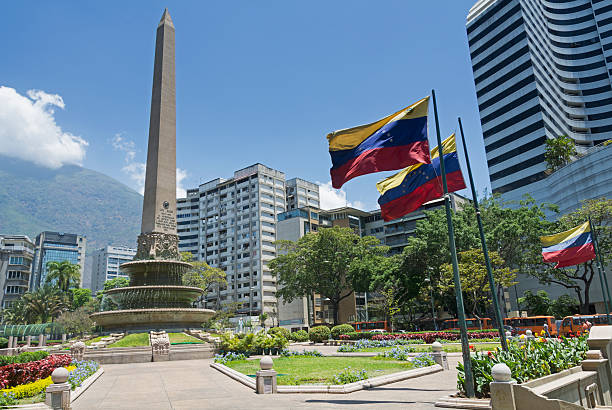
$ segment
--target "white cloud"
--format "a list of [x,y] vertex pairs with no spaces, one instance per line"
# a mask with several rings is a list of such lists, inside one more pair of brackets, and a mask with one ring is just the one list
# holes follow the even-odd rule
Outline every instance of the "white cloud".
[[333,189],[331,181],[324,183],[316,181],[319,186],[320,203],[321,209],[327,210],[347,206],[365,210],[366,208],[364,203],[360,201],[351,202],[347,201],[347,195],[345,191],[341,189]]
[[182,198],[186,197],[186,190],[183,186],[182,183],[184,179],[188,176],[188,172],[185,170],[178,168],[176,170],[176,184],[177,198]]
[[58,168],[65,164],[73,164],[82,165],[88,143],[80,137],[64,131],[55,122],[53,106],[63,109],[65,105],[61,96],[54,94],[49,94],[40,90],[27,90],[27,97],[18,93],[15,89],[0,85],[0,153],[9,156],[33,162],[39,165],[51,168]]
[[[120,132],[113,137],[111,141],[113,148],[118,151],[125,153],[125,166],[121,169],[128,176],[139,193],[144,194],[144,190],[146,171],[146,164],[144,163],[135,161],[136,153],[135,143],[128,139],[126,139]],[[177,197],[186,197],[186,189],[182,186],[183,181],[188,175],[188,171],[178,168],[176,170],[176,192]]]

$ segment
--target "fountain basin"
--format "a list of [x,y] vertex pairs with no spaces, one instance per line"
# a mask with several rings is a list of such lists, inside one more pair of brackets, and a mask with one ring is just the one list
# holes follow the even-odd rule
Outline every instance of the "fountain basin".
[[146,308],[146,309],[165,308],[191,308],[194,301],[201,296],[204,292],[201,288],[184,286],[165,285],[151,286],[134,286],[111,289],[105,292],[105,296],[109,297],[112,301],[118,305],[120,310]]
[[137,309],[119,310],[94,313],[89,316],[96,324],[105,328],[105,330],[118,329],[130,329],[132,330],[141,329],[152,330],[150,329],[167,330],[193,328],[199,328],[205,322],[213,316],[215,312],[209,309],[185,308],[162,308],[158,309]]
[[166,260],[138,260],[121,264],[120,269],[130,276],[130,286],[165,285],[182,285],[182,275],[191,268],[191,264],[186,262]]

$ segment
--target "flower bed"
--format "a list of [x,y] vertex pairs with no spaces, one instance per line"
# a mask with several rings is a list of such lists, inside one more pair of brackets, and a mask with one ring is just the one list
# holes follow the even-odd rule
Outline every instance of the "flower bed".
[[0,388],[3,389],[33,382],[50,376],[55,368],[68,366],[71,362],[72,358],[68,355],[51,355],[43,359],[26,363],[15,363],[0,367]]
[[323,355],[322,353],[316,350],[309,351],[305,350],[301,351],[302,352],[296,351],[292,351],[285,349],[280,352],[280,356],[283,357],[294,357],[298,356],[303,357],[322,357]]
[[[0,390],[0,406],[17,405],[17,400],[29,398],[44,393],[46,389],[52,382],[51,375],[32,382],[18,385],[10,388]],[[78,361],[69,366],[65,367],[69,372],[68,382],[73,390],[81,386],[82,382],[95,373],[99,368],[99,363],[92,361]]]
[[[585,358],[588,347],[585,336],[577,338],[565,339],[542,339],[526,340],[524,344],[510,343],[508,352],[497,349],[493,352],[472,354],[471,362],[475,385],[475,393],[478,398],[490,397],[489,383],[494,380],[491,375],[491,368],[498,363],[504,363],[510,368],[513,379],[521,383],[565,370],[577,365]],[[463,365],[459,363],[457,367],[458,371],[458,389],[465,394],[465,378]]]
[[[371,337],[372,340],[394,340],[398,339],[411,340],[421,340],[426,343],[432,343],[439,339],[450,341],[460,340],[460,334],[453,332],[425,332],[423,333],[412,333],[390,334],[378,334]],[[491,331],[492,332],[468,332],[468,339],[492,339],[497,337],[499,333]]]

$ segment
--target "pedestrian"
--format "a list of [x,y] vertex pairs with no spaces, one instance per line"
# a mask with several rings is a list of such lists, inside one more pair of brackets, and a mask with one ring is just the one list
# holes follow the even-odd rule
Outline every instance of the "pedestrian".
[[544,331],[547,338],[550,338],[550,335],[548,323],[545,322],[543,328]]

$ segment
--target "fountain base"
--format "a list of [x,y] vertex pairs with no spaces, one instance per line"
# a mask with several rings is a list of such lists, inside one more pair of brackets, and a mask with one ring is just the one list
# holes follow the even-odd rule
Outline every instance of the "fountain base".
[[182,330],[186,328],[200,328],[202,324],[212,317],[215,311],[209,309],[187,308],[154,308],[152,309],[135,309],[110,311],[94,313],[90,315],[91,319],[95,321],[97,325],[101,326],[106,330],[117,330],[121,329],[130,330]]

